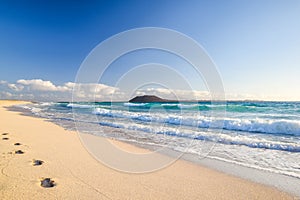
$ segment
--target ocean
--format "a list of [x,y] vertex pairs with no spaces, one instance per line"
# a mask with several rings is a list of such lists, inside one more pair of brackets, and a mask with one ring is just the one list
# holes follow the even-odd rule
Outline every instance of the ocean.
[[32,115],[48,119],[67,129],[80,131],[82,133],[111,138],[127,142],[153,150],[164,147],[174,151],[189,154],[199,159],[207,158],[255,169],[290,176],[300,179],[300,102],[274,102],[230,101],[225,103],[217,102],[198,102],[158,103],[100,102],[59,102],[37,103],[15,106]]

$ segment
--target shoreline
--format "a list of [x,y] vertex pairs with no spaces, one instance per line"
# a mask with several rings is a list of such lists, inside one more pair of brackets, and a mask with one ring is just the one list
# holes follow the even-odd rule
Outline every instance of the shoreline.
[[[119,172],[105,166],[93,158],[82,145],[76,132],[68,131],[57,125],[42,118],[37,118],[21,115],[17,112],[9,111],[3,107],[25,102],[10,101],[0,101],[0,116],[1,124],[0,128],[1,134],[7,132],[7,140],[1,140],[1,175],[0,184],[1,188],[0,195],[1,199],[24,199],[28,198],[71,199],[77,198],[94,199],[188,199],[227,199],[294,199],[295,197],[277,189],[224,173],[217,169],[213,169],[202,164],[198,165],[184,160],[179,160],[170,166],[155,172],[143,174],[130,174]],[[52,188],[42,188],[39,181],[42,178],[51,177],[57,184]],[[117,144],[131,151],[146,151],[130,144],[115,141]],[[40,166],[32,166],[32,159],[40,159],[45,162]],[[25,153],[19,156],[13,152],[21,148]],[[20,142],[22,146],[14,146],[14,142]]]

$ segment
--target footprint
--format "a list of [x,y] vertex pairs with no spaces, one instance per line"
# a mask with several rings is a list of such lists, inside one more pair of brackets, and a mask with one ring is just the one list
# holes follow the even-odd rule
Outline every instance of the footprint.
[[9,138],[5,137],[3,138],[1,139],[3,140],[9,140]]
[[50,179],[52,178],[45,178],[41,180],[41,186],[47,188],[56,186],[55,185],[55,184],[53,180]]
[[22,144],[20,143],[14,143],[14,145],[18,146]]
[[17,150],[16,152],[15,150],[15,154],[21,154],[25,153],[21,150]]
[[33,160],[33,166],[38,166],[43,164],[44,162],[45,161],[37,160]]

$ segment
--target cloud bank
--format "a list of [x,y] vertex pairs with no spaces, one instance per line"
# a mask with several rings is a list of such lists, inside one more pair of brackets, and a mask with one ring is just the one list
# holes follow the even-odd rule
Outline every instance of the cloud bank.
[[72,82],[68,82],[61,85],[56,85],[50,81],[47,81],[39,79],[35,79],[27,80],[21,79],[14,83],[10,83],[6,81],[0,81],[0,99],[14,99],[36,101],[72,101],[72,97],[76,100],[90,100],[88,101],[96,100],[100,101],[110,99],[113,94],[118,94],[118,89],[114,87],[109,86],[102,84],[76,84]]
[[[142,95],[155,95],[166,99],[189,100],[210,100],[211,98],[209,91],[199,91],[181,90],[161,88],[146,88],[135,91],[122,91],[118,88],[102,84],[89,83],[81,84],[70,82],[64,83],[60,85],[57,85],[48,80],[36,79],[26,80],[24,78],[11,83],[0,79],[0,99],[11,99],[35,101],[111,101],[126,101],[135,96]],[[238,94],[226,93],[226,100],[251,100],[255,99],[268,100],[268,97],[259,97],[247,94]]]

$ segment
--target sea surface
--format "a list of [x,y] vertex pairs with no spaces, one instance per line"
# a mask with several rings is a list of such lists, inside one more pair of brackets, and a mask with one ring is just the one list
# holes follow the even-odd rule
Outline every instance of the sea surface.
[[161,148],[169,148],[175,151],[191,154],[200,159],[207,158],[218,160],[260,170],[286,175],[300,179],[300,102],[257,102],[235,101],[231,102],[196,102],[162,103],[94,102],[63,102],[57,103],[53,102],[28,104],[16,106],[35,116],[46,118],[68,129],[77,130],[83,133],[112,138],[142,146],[146,146],[153,150]]

